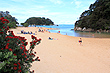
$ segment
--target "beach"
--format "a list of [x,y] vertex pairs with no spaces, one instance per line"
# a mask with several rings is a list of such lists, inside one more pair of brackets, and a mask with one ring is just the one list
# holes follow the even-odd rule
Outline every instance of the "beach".
[[[80,37],[75,37],[66,35],[62,35],[59,33],[50,33],[45,31],[43,32],[38,32],[39,27],[18,27],[15,29],[10,29],[13,30],[14,34],[18,36],[22,36],[26,38],[29,43],[31,40],[31,34],[20,34],[21,30],[27,31],[25,32],[31,31],[35,33],[34,36],[35,36],[42,39],[40,44],[36,46],[34,50],[36,51],[38,56],[40,57],[40,61],[37,61],[33,63],[32,64],[31,70],[34,70],[35,73],[110,73],[110,38],[87,38],[81,37],[83,42],[81,46],[78,41],[79,41]],[[45,30],[48,29],[53,29],[51,28],[43,28],[45,27],[39,29]],[[50,37],[54,39],[53,40],[49,40],[48,38]],[[29,48],[29,45],[26,47]],[[34,32],[37,31],[37,33]]]

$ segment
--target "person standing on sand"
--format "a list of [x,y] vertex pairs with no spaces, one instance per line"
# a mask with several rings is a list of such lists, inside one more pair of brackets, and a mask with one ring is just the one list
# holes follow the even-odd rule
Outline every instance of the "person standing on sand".
[[82,42],[82,41],[81,37],[79,40],[80,46]]

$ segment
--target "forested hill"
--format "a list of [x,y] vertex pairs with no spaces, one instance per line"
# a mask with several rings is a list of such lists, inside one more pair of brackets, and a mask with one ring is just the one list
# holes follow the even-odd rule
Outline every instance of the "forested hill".
[[79,20],[75,22],[75,27],[81,27],[83,30],[84,26],[86,29],[90,28],[94,30],[94,31],[99,30],[110,30],[110,0],[96,0],[95,3],[91,4],[89,8],[89,10],[84,11],[80,16]]
[[27,23],[30,25],[34,25],[32,24],[39,25],[54,25],[54,22],[49,19],[50,18],[38,17],[32,17],[28,19],[24,22]]

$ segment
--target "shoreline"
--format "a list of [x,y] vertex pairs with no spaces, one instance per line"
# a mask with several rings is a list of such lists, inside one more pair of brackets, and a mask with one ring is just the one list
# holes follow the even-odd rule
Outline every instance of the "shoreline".
[[[81,34],[85,33],[87,35],[89,34],[89,36],[76,36],[72,36],[73,37],[86,38],[102,38],[102,39],[105,38],[110,38],[110,34],[103,33],[99,33],[89,32],[81,31],[83,32],[79,31],[75,31],[81,33]],[[46,32],[54,33],[56,32],[51,32],[47,30],[57,30],[59,28],[52,28],[40,27],[16,27],[19,28],[31,28],[44,29],[48,31]],[[57,34],[65,35],[66,34],[56,33]],[[67,34],[66,36],[71,36],[69,35]],[[105,35],[109,36],[107,37],[103,35]],[[97,36],[98,33],[99,36]],[[101,36],[102,34],[102,37]],[[97,37],[95,37],[95,36],[96,36]],[[105,37],[103,37],[103,36],[104,36]]]
[[[57,33],[41,32],[37,32],[35,36],[42,39],[40,44],[36,46],[34,50],[36,51],[38,56],[40,57],[40,61],[38,62],[39,61],[32,63],[31,71],[32,70],[34,70],[35,73],[110,73],[110,42],[110,38],[87,38],[81,37],[83,42],[82,41],[82,45],[78,44],[80,43],[78,42],[80,37],[76,37],[65,35],[64,35]],[[15,29],[10,29],[16,34],[14,35],[26,37],[28,43],[29,42],[31,41],[31,34],[18,34],[16,33],[20,33],[21,30],[30,31],[34,32],[38,30],[37,27],[22,27]],[[50,40],[48,39],[49,35],[52,38],[56,39],[54,40]],[[29,43],[27,47],[28,49],[29,45]],[[43,29],[45,29],[44,27]]]

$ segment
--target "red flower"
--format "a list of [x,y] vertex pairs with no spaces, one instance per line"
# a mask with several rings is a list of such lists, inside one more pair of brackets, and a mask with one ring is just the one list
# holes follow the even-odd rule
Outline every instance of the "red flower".
[[29,43],[32,44],[32,42]]
[[28,54],[31,56],[33,54]]
[[27,58],[26,61],[28,60]]
[[6,44],[9,45],[9,43]]
[[8,49],[8,46],[6,45],[5,49]]
[[20,65],[19,61],[18,64],[19,65]]
[[4,18],[3,16],[0,20],[4,19]]
[[32,43],[35,45],[36,45],[36,43]]
[[5,29],[5,27],[2,28]]
[[18,72],[21,72],[21,70],[18,70]]
[[14,70],[18,69],[16,68],[18,67],[14,67]]
[[37,40],[40,41],[41,41],[41,37],[40,39]]
[[26,48],[25,51],[28,51]]
[[14,63],[15,66],[18,66],[16,65],[18,64]]
[[27,58],[27,56],[24,57]]
[[35,70],[31,71],[34,72],[34,71]]
[[36,37],[32,35],[31,36],[32,39]]
[[35,54],[37,53],[35,52],[34,52]]
[[5,24],[5,22],[1,22],[4,24]]
[[17,67],[20,69],[21,69],[21,66]]
[[8,31],[9,30],[9,26],[7,26]]
[[0,49],[3,50],[3,48]]
[[24,54],[27,55],[27,53]]
[[6,41],[9,42],[11,40]]
[[0,34],[3,34],[3,32],[0,32]]
[[23,49],[21,46],[20,49]]
[[16,54],[13,55],[16,56]]
[[24,52],[26,51],[24,50],[23,50]]
[[26,42],[26,46],[28,43],[29,42]]
[[23,52],[22,55],[24,55]]
[[36,61],[34,59],[31,61]]
[[9,51],[12,51],[12,49],[9,49]]
[[37,40],[36,36],[35,39],[36,40]]
[[37,60],[40,61],[40,59]]
[[6,23],[10,23],[9,22],[6,18]]

